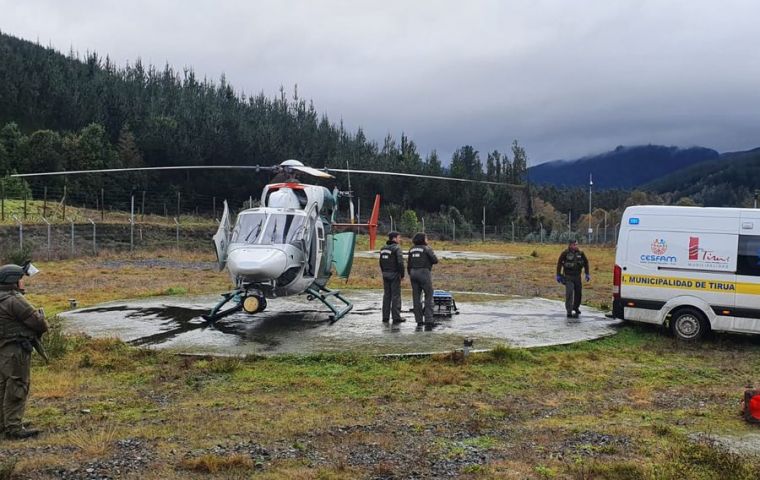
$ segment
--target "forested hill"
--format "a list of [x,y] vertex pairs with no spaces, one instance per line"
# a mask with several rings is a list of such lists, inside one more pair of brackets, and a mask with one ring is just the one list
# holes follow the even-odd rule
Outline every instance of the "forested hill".
[[[0,176],[10,171],[25,172],[142,166],[255,164],[271,165],[293,157],[315,167],[327,166],[392,171],[448,175],[434,152],[423,160],[413,141],[402,134],[398,142],[388,134],[382,145],[367,139],[361,129],[352,133],[319,114],[314,104],[283,90],[274,98],[240,94],[222,78],[219,82],[198,78],[190,67],[178,71],[167,65],[161,70],[137,61],[122,68],[93,52],[81,58],[74,52],[64,55],[50,48],[0,33]],[[352,188],[369,201],[376,192],[384,195],[386,203],[435,212],[454,206],[472,220],[480,218],[482,205],[488,204],[490,218],[510,217],[514,204],[506,188],[468,188],[424,180],[351,176]],[[240,200],[256,197],[268,179],[249,173],[214,172],[133,175],[125,179],[108,179],[91,175],[85,180],[69,180],[69,197],[74,199],[75,191],[98,191],[106,184],[112,196],[135,190],[163,193],[203,194]],[[466,144],[455,152],[450,165],[451,175],[519,182],[524,178],[525,151],[515,143],[511,150],[517,154],[512,160],[497,151],[488,154],[488,172],[484,172],[478,151]],[[64,180],[47,178],[44,185],[53,188]],[[33,180],[30,185],[41,190],[43,180]],[[338,186],[347,187],[344,177]]]
[[571,161],[554,161],[541,164],[528,169],[529,180],[533,183],[561,186],[587,186],[589,181],[589,173],[593,174],[594,185],[598,188],[606,189],[613,188],[632,188],[646,183],[683,168],[705,161],[719,159],[719,153],[711,149],[700,147],[695,147],[684,149],[672,146],[647,145],[628,147],[619,146],[612,151]]
[[735,152],[722,154],[720,159],[701,163],[666,176],[641,187],[658,193],[673,192],[673,198],[689,197],[697,204],[707,206],[718,206],[733,207],[740,206],[751,207],[755,190],[760,189],[760,147],[749,151]]

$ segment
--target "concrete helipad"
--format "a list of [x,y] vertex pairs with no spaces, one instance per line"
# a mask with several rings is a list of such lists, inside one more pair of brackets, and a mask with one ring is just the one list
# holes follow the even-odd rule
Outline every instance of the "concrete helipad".
[[411,307],[410,292],[404,292],[404,314],[408,321],[397,325],[381,323],[381,291],[346,291],[355,304],[352,312],[337,322],[331,323],[325,308],[317,302],[309,302],[302,296],[270,300],[267,310],[253,316],[242,313],[230,316],[210,326],[200,317],[216,303],[218,296],[186,297],[160,297],[115,302],[64,313],[65,326],[68,332],[81,332],[96,337],[117,337],[136,346],[173,350],[184,353],[237,355],[256,354],[309,354],[327,352],[360,352],[374,354],[399,354],[448,351],[461,347],[465,338],[473,338],[475,349],[485,349],[504,344],[520,347],[531,347],[570,343],[614,335],[618,321],[608,319],[600,312],[585,308],[579,320],[566,319],[562,302],[538,298],[488,297],[487,301],[457,302],[461,314],[440,320],[438,325],[426,331],[417,328],[412,313],[405,311]]

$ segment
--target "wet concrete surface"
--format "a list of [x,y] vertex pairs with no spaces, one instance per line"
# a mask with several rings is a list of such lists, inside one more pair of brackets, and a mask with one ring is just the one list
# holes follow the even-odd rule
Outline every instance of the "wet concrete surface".
[[309,302],[302,296],[270,300],[266,310],[252,316],[241,312],[222,319],[211,325],[201,318],[217,302],[218,296],[184,297],[156,297],[147,299],[125,300],[62,313],[67,331],[84,333],[96,337],[116,337],[136,346],[171,350],[195,354],[241,355],[304,354],[346,352],[359,352],[373,354],[401,354],[450,351],[462,347],[465,337],[474,339],[474,349],[486,349],[505,344],[517,347],[531,347],[570,343],[598,338],[614,334],[619,321],[607,319],[601,312],[585,308],[579,320],[566,319],[562,302],[540,298],[484,297],[487,301],[457,302],[460,314],[449,317],[437,317],[437,325],[427,330],[416,327],[412,313],[407,311],[411,306],[410,292],[404,292],[403,305],[406,323],[384,325],[381,321],[382,291],[361,290],[344,293],[355,303],[352,312],[336,322],[331,322],[327,310],[317,301]]
[[[510,260],[518,257],[508,255],[493,253],[470,251],[457,251],[435,250],[436,255],[439,259],[456,260]],[[379,258],[379,250],[374,251],[359,251],[355,252],[354,256],[360,258]],[[402,246],[405,256],[408,249]]]

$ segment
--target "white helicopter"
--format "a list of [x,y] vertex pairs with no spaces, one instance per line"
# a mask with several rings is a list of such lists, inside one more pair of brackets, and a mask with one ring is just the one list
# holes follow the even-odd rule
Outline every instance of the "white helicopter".
[[[223,299],[204,318],[210,322],[241,310],[251,314],[265,310],[268,298],[272,298],[307,293],[309,300],[318,299],[333,312],[332,321],[340,319],[352,309],[353,304],[337,291],[328,289],[326,285],[332,274],[333,264],[338,278],[348,278],[352,266],[356,236],[355,232],[334,233],[336,210],[340,193],[337,189],[332,192],[325,187],[303,184],[293,179],[267,185],[261,195],[261,207],[245,209],[238,214],[234,227],[231,227],[229,211],[226,200],[220,225],[213,238],[220,270],[226,266],[236,289],[222,295]],[[328,173],[306,166],[296,160],[286,160],[279,165],[286,175],[296,171],[323,178],[335,178]],[[370,238],[370,249],[374,249],[381,196],[377,194],[369,224],[350,224],[368,226]],[[331,296],[344,304],[341,308],[329,300]],[[225,311],[220,309],[231,300],[235,303]]]
[[[380,195],[376,195],[369,222],[365,224],[343,224],[335,222],[339,196],[351,196],[351,192],[332,191],[322,186],[304,184],[296,179],[296,172],[320,178],[335,178],[329,172],[400,176],[521,187],[498,182],[404,173],[343,169],[318,169],[306,166],[300,161],[290,159],[276,166],[182,166],[87,170],[16,174],[11,177],[26,177],[163,170],[222,169],[251,169],[278,172],[274,182],[266,185],[261,195],[260,207],[246,209],[238,213],[234,226],[226,200],[218,230],[212,237],[220,271],[227,267],[234,287],[232,291],[222,294],[222,298],[204,318],[211,323],[242,310],[250,315],[263,311],[267,306],[267,299],[303,294],[310,300],[318,299],[332,312],[331,320],[336,321],[352,310],[353,304],[338,291],[326,288],[334,267],[338,278],[348,278],[353,262],[356,234],[352,231],[337,233],[336,227],[368,227],[370,249],[374,251],[379,215]],[[353,220],[353,203],[349,202],[351,215]],[[335,297],[342,305],[332,302],[330,297]],[[231,301],[233,306],[222,309]]]

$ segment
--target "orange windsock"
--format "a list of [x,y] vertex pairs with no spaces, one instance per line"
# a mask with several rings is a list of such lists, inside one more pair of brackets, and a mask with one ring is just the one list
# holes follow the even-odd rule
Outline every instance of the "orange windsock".
[[371,215],[370,220],[368,224],[369,240],[369,246],[370,250],[374,250],[377,233],[377,229],[380,211],[380,205],[381,197],[378,193],[376,195]]

